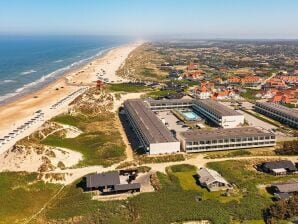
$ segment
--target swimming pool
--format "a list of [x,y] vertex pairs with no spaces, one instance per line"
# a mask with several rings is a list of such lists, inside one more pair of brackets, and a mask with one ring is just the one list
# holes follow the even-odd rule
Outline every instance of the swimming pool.
[[199,117],[195,112],[191,111],[184,111],[186,112],[182,112],[182,113],[186,119],[190,121],[194,120],[198,120],[199,118]]

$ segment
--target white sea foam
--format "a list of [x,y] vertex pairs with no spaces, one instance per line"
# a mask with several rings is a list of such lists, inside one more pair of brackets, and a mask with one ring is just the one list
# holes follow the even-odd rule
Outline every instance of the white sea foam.
[[28,75],[36,72],[38,72],[33,69],[29,70],[19,73],[22,75]]
[[58,60],[54,61],[54,63],[60,63],[64,61],[65,60]]
[[2,80],[4,81],[0,81],[0,84],[3,84],[17,82],[14,80]]
[[[0,96],[0,102],[16,96],[20,94],[31,92],[34,87],[38,86],[55,79],[57,75],[57,77],[65,73],[65,72],[78,67],[91,60],[95,58],[100,56],[112,48],[108,48],[110,49],[101,50],[96,54],[88,58],[83,59],[73,63],[65,67],[59,69],[53,72],[43,76],[37,80],[33,82],[26,84],[19,88],[14,91],[15,92],[8,93],[2,96]],[[13,80],[4,80],[3,83],[16,82]],[[37,71],[31,70],[30,69],[31,73],[35,72]],[[28,72],[30,71],[25,71]],[[1,85],[1,80],[0,83]]]

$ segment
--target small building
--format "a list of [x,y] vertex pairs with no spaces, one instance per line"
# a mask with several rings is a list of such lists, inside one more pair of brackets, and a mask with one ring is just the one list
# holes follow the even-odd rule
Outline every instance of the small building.
[[291,181],[293,182],[281,183],[277,184],[273,184],[272,186],[274,193],[275,197],[278,199],[288,199],[291,195],[296,194],[298,194],[298,181]]
[[232,186],[217,172],[213,170],[206,168],[201,168],[197,173],[199,182],[201,186],[205,187],[210,191],[215,191],[232,189]]
[[92,174],[88,175],[85,177],[86,181],[86,188],[88,191],[97,190],[101,191],[103,193],[119,193],[131,191],[134,192],[139,192],[141,187],[140,183],[134,183],[133,180],[134,180],[136,176],[134,173],[132,177],[126,173],[124,174],[126,175],[120,175],[119,171],[114,171],[112,172],[106,173]]
[[291,174],[297,172],[297,168],[296,168],[295,164],[290,161],[286,160],[282,160],[278,161],[266,162],[259,165],[259,168],[264,172],[269,173],[275,175],[282,175]]

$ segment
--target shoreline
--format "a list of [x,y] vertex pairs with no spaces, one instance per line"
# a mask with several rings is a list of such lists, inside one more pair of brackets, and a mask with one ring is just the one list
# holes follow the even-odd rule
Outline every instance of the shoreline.
[[[107,48],[101,52],[99,52],[93,56],[89,57],[90,58],[82,59],[85,61],[80,64],[66,70],[51,79],[49,77],[49,80],[44,82],[40,83],[40,85],[33,86],[33,90],[31,92],[30,90],[22,93],[16,93],[16,95],[9,97],[8,98],[1,101],[0,102],[0,107],[14,102],[15,101],[19,100],[22,98],[39,91],[45,88],[59,80],[59,79],[64,77],[71,73],[75,72],[79,69],[82,68],[87,65],[91,62],[99,59],[103,57],[110,51],[116,48],[123,46],[124,45],[119,45],[119,46]],[[44,76],[45,77],[60,70],[62,70],[71,65],[66,66],[56,70]],[[32,82],[24,85],[29,85],[43,78],[44,77],[41,77],[38,79]],[[15,90],[15,92],[11,92],[4,95],[12,94],[16,92]],[[76,63],[78,62],[73,62]]]
[[[1,138],[9,133],[14,129],[22,124],[31,117],[34,112],[41,109],[45,114],[44,121],[48,120],[57,115],[65,111],[67,111],[69,102],[65,102],[62,106],[54,110],[49,107],[81,88],[95,86],[100,73],[101,78],[106,78],[115,83],[126,81],[119,77],[115,74],[119,67],[123,64],[125,60],[132,51],[142,43],[130,43],[115,47],[109,50],[102,55],[75,69],[66,73],[53,82],[50,83],[39,90],[30,93],[4,105],[0,105],[0,116],[1,120],[0,125],[0,138]],[[29,135],[38,129],[43,122],[41,124],[35,125],[16,138],[12,139],[7,145],[0,147],[0,154],[8,149],[15,144],[15,142]],[[102,72],[103,69],[105,73]]]

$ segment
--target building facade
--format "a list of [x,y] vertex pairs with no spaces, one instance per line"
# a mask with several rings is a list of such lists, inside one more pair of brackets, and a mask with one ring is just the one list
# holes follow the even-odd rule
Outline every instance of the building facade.
[[267,147],[276,145],[276,139],[275,135],[271,133],[267,133],[255,128],[251,127],[243,127],[245,128],[221,129],[217,129],[213,131],[201,129],[201,130],[189,132],[182,132],[177,135],[177,137],[181,142],[182,150],[189,153],[192,152],[197,152],[212,151],[225,150],[246,148]]
[[298,129],[298,111],[294,109],[288,108],[279,104],[274,103],[262,102],[257,102],[254,108],[255,110],[256,111],[264,115],[272,118],[288,125],[294,128]]

